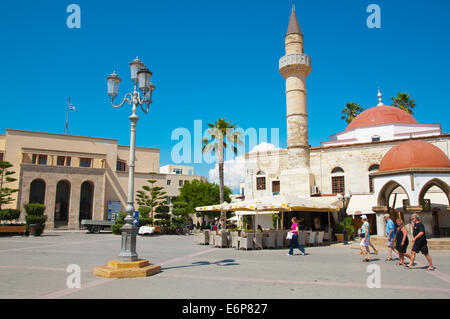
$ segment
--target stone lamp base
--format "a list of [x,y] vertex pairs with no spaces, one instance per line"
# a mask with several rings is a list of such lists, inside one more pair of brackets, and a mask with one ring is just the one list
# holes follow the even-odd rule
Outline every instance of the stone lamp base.
[[109,278],[124,278],[145,277],[154,275],[161,272],[161,265],[150,264],[148,260],[140,260],[132,262],[123,262],[116,260],[110,260],[107,265],[95,267],[93,273],[94,275]]

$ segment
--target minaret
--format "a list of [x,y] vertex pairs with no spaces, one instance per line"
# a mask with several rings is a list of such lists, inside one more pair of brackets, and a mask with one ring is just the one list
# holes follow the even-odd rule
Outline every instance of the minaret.
[[304,53],[303,36],[293,5],[287,32],[285,38],[285,55],[279,61],[279,71],[286,81],[287,144],[288,160],[287,169],[281,173],[280,180],[280,191],[285,194],[299,195],[309,197],[311,190],[311,185],[314,183],[310,168],[310,153],[308,139],[307,105],[306,98],[306,78],[311,71],[311,61],[309,56]]

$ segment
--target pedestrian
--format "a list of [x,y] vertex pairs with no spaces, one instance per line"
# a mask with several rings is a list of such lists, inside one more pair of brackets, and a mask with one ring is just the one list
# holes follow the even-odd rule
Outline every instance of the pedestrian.
[[360,246],[362,251],[365,256],[365,258],[361,261],[365,262],[369,262],[370,260],[370,255],[369,246],[370,240],[369,223],[366,215],[362,215],[361,218],[363,220],[363,224],[361,228],[361,232],[364,236],[361,241]]
[[425,256],[427,260],[429,265],[428,270],[432,271],[435,269],[432,263],[431,257],[428,250],[424,223],[420,222],[420,218],[418,214],[413,214],[411,218],[413,225],[413,239],[412,237],[413,244],[410,261],[409,265],[407,266],[410,270],[414,263],[415,257],[418,252],[420,252]]
[[407,230],[402,220],[397,218],[396,222],[398,227],[397,228],[397,232],[395,236],[396,249],[399,255],[399,265],[403,265],[404,259],[405,256],[409,258],[411,257],[406,253],[409,242]]
[[391,218],[389,214],[384,214],[384,219],[386,226],[387,245],[388,247],[388,257],[384,260],[387,261],[392,261],[392,251],[394,240],[395,235],[394,228],[395,228],[394,223]]
[[291,221],[292,221],[291,231],[289,232],[293,235],[292,236],[290,243],[290,249],[287,255],[292,256],[293,256],[293,252],[294,248],[298,248],[301,251],[302,255],[305,255],[305,250],[298,242],[298,235],[299,229],[298,222],[299,222],[296,217],[293,217]]

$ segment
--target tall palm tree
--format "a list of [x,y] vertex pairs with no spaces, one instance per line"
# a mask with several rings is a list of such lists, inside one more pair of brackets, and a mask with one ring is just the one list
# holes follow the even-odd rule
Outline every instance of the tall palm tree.
[[391,98],[393,102],[393,106],[397,107],[411,114],[413,113],[413,109],[416,105],[414,99],[411,99],[410,95],[407,93],[398,93],[397,97],[393,98]]
[[[231,121],[228,121],[224,118],[220,118],[213,124],[209,124],[208,134],[212,137],[202,139],[202,152],[205,153],[212,151],[213,154],[217,154],[219,169],[219,184],[220,204],[224,203],[224,150],[228,148],[228,147],[232,149],[234,154],[237,155],[238,150],[236,145],[242,145],[242,133],[236,130],[238,128],[236,124],[232,124]],[[226,216],[225,212],[221,212],[220,221],[224,227],[226,224]]]
[[341,113],[342,113],[341,119],[345,120],[347,123],[348,124],[359,114],[364,111],[364,108],[359,104],[352,102],[348,102],[350,103],[347,103],[345,108],[343,109]]

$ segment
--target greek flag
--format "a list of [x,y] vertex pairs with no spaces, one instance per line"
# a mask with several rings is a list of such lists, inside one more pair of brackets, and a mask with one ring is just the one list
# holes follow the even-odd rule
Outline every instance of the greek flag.
[[69,110],[72,110],[76,112],[77,111],[75,107],[76,106],[73,106],[69,101]]

